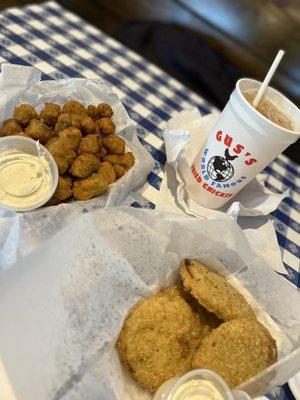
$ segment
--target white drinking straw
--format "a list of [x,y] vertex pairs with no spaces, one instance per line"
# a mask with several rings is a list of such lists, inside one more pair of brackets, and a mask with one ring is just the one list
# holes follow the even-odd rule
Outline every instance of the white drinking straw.
[[263,82],[260,87],[256,96],[252,104],[254,108],[256,108],[264,94],[265,91],[277,68],[282,58],[285,53],[283,50],[279,50]]

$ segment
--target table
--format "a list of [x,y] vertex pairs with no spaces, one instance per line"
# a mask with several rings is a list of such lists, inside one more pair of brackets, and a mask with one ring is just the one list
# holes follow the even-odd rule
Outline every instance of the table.
[[[102,78],[109,82],[126,107],[131,118],[138,123],[137,133],[141,142],[149,151],[155,160],[155,167],[148,177],[148,181],[140,198],[131,206],[154,208],[164,169],[165,159],[163,140],[163,129],[165,122],[175,113],[189,106],[196,106],[205,115],[214,109],[210,104],[161,70],[121,44],[65,9],[52,0],[39,5],[31,5],[21,8],[10,8],[0,13],[0,63],[6,62],[34,66],[42,71],[42,79],[58,79],[70,77],[82,77],[92,79]],[[300,288],[300,270],[299,266],[300,248],[300,167],[282,154],[264,170],[266,186],[275,192],[281,192],[290,187],[290,196],[281,202],[278,208],[273,214],[276,231],[286,272],[282,275],[294,285]],[[274,395],[267,396],[274,399],[294,398],[287,384]]]

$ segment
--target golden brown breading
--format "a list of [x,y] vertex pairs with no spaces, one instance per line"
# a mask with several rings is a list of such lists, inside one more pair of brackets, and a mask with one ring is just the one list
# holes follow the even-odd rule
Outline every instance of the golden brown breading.
[[76,154],[74,150],[72,150],[72,146],[70,142],[67,140],[61,139],[63,138],[55,137],[57,138],[52,138],[45,146],[52,155],[53,156],[57,156],[65,158],[70,161],[76,157]]
[[45,124],[39,120],[37,119],[31,119],[31,120],[29,124],[25,129],[25,133],[30,137],[35,140],[39,140],[42,144],[44,144],[48,141],[51,136],[51,129]]
[[60,175],[65,174],[69,168],[70,165],[72,161],[72,158],[68,158],[54,154],[52,154],[52,158],[53,157],[55,161]]
[[55,125],[54,131],[57,135],[61,130],[71,127],[79,129],[81,129],[81,120],[83,118],[79,115],[74,113],[62,113],[58,118],[57,122]]
[[104,118],[99,119],[95,122],[96,126],[96,128],[99,132],[100,133],[106,136],[114,134],[116,128],[114,122],[109,118],[104,117]]
[[103,160],[109,162],[113,165],[117,164],[120,165],[121,156],[116,154],[108,154],[103,157]]
[[111,106],[106,103],[100,103],[97,107],[98,113],[98,117],[100,118],[104,117],[111,118],[113,115],[113,111],[111,107]]
[[101,143],[101,138],[99,134],[89,134],[82,138],[79,144],[77,151],[78,154],[87,153],[97,153],[100,151]]
[[126,170],[123,166],[116,164],[114,164],[113,167],[115,171],[116,175],[116,179],[118,179],[125,175],[126,171]]
[[63,106],[62,111],[64,113],[72,113],[83,114],[87,114],[87,111],[84,105],[83,105],[79,102],[78,101],[70,100]]
[[251,318],[255,318],[255,314],[250,306],[239,292],[227,282],[225,278],[202,265],[196,260],[192,260],[184,259],[181,263],[180,273],[185,290],[189,292],[202,306],[210,312],[216,314],[219,319],[226,321],[233,319],[246,317]]
[[120,155],[124,154],[125,150],[125,141],[120,137],[116,135],[109,135],[102,140],[102,145],[107,149],[109,153],[114,154]]
[[58,136],[60,140],[64,143],[64,146],[71,150],[76,151],[81,141],[82,137],[80,130],[75,128],[67,128],[59,132]]
[[78,155],[73,161],[69,171],[73,176],[81,178],[85,178],[91,175],[92,173],[97,171],[100,166],[100,161],[93,154],[87,153],[83,153],[85,154]]
[[73,197],[78,200],[88,200],[94,197],[100,196],[105,193],[108,189],[108,182],[101,173],[94,173],[89,177],[81,180],[77,180],[73,182]]
[[277,354],[276,343],[263,325],[253,319],[236,319],[224,323],[204,338],[192,361],[192,367],[195,369],[206,369],[214,371],[220,375],[227,382],[229,386],[233,388],[255,375],[272,364],[277,361]]
[[116,178],[116,173],[111,163],[107,162],[102,162],[98,170],[98,173],[102,173],[109,184],[115,182]]
[[56,104],[52,103],[45,103],[44,107],[41,111],[39,115],[40,118],[42,122],[51,127],[54,127],[60,114],[61,110],[60,106]]
[[19,133],[23,132],[23,128],[22,127],[18,122],[19,121],[12,119],[10,119],[5,121],[4,120],[1,131],[0,136],[7,136],[16,135]]
[[123,155],[120,156],[120,159],[119,164],[127,168],[127,169],[131,168],[134,164],[135,160],[133,153],[129,152],[128,152]]
[[56,190],[54,194],[51,199],[51,204],[56,204],[68,198],[72,195],[72,181],[70,177],[66,176],[59,176],[58,181],[58,185]]
[[88,105],[87,110],[88,115],[95,121],[96,120],[100,118],[100,117],[97,107],[93,105]]
[[38,115],[34,108],[30,105],[28,104],[22,104],[15,108],[13,115],[13,118],[17,120],[23,127],[26,127],[29,123],[31,119],[38,119]]
[[194,353],[201,340],[207,333],[207,328],[202,325],[199,318],[181,296],[179,290],[176,286],[165,290],[157,295],[138,303],[131,311],[127,317],[117,344],[120,356],[122,360],[136,381],[149,390],[153,392],[164,382],[168,379],[186,372],[190,369],[190,363]]
[[86,116],[80,120],[81,125],[81,131],[83,135],[93,134],[96,130],[96,126],[95,123],[91,117],[87,116]]

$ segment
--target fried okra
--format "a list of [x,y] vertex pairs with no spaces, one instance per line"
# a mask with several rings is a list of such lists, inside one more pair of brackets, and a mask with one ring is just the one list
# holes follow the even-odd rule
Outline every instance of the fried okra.
[[16,135],[22,132],[23,130],[22,126],[20,124],[17,120],[11,119],[4,121],[1,131],[1,136],[7,136]]
[[109,135],[103,139],[102,144],[108,151],[109,153],[114,154],[120,155],[124,154],[125,150],[125,142],[123,139],[116,135]]
[[42,144],[44,144],[48,141],[51,136],[51,129],[45,124],[39,120],[37,119],[32,119],[29,124],[25,129],[25,133],[30,137],[35,140],[39,140]]
[[104,117],[105,118],[98,119],[96,122],[96,127],[100,133],[106,136],[113,134],[114,134],[116,128],[114,123],[110,118]]
[[41,111],[39,115],[40,118],[42,122],[51,127],[54,127],[60,114],[61,110],[60,106],[56,104],[52,103],[45,103],[44,107]]
[[89,134],[82,138],[79,144],[77,151],[78,154],[87,153],[97,153],[100,151],[101,145],[101,140],[100,135],[96,134]]
[[108,189],[108,183],[103,174],[98,172],[93,174],[89,177],[84,179],[79,180],[75,180],[73,184],[73,197],[78,200],[88,200],[94,197],[100,196],[105,193]]
[[70,100],[63,106],[62,111],[64,113],[72,113],[83,114],[87,114],[87,110],[84,105],[79,102],[74,100]]
[[13,114],[13,118],[17,120],[23,127],[25,127],[29,124],[32,119],[38,119],[38,115],[34,108],[29,104],[21,104],[20,106],[16,107]]
[[107,117],[107,118],[111,118],[113,115],[113,111],[111,107],[111,106],[106,103],[101,103],[97,106],[98,114],[98,118]]
[[94,172],[98,171],[98,170],[100,166],[100,162],[95,155],[88,153],[83,153],[85,154],[78,155],[73,161],[69,171],[73,176],[81,178],[85,178],[89,176]]

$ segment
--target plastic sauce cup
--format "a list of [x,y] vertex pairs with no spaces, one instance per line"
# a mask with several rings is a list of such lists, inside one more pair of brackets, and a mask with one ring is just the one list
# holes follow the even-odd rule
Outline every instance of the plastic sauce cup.
[[[56,163],[49,151],[43,146],[40,143],[39,146],[40,154],[44,156],[49,165],[51,174],[51,187],[46,196],[36,203],[30,206],[20,207],[11,207],[4,204],[0,201],[0,206],[4,208],[12,211],[25,212],[33,210],[40,207],[46,203],[50,199],[54,193],[57,187],[58,181],[58,171]],[[38,156],[37,142],[32,139],[20,136],[8,136],[0,138],[0,153],[7,150],[19,150],[32,155]]]
[[[239,390],[231,390],[225,381],[216,373],[212,371],[203,369],[198,369],[189,372],[180,378],[173,378],[165,382],[157,391],[154,396],[153,400],[193,400],[198,398],[202,400],[214,400],[218,399],[227,400],[252,400],[246,392]],[[190,384],[192,384],[193,395],[189,389]]]
[[295,130],[288,130],[272,122],[254,108],[244,97],[243,92],[252,89],[258,89],[262,83],[255,80],[245,78],[239,80],[232,94],[219,119],[212,130],[204,147],[197,154],[190,168],[184,175],[187,191],[192,199],[199,204],[207,208],[216,209],[221,207],[239,191],[285,149],[300,137],[300,111],[298,107],[278,91],[268,86],[266,96],[274,102],[284,112],[293,120]]

